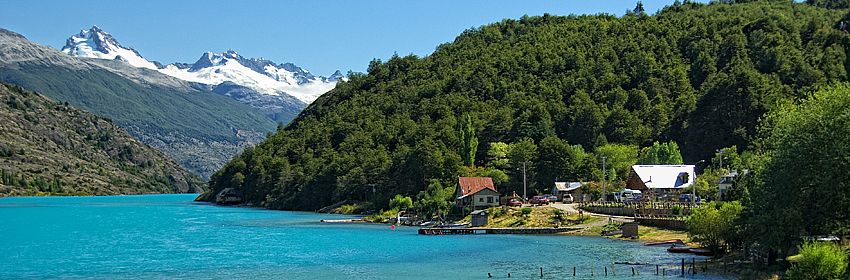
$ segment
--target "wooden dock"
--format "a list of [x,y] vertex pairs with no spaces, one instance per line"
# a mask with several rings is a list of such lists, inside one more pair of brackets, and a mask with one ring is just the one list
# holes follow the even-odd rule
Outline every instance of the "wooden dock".
[[577,230],[577,228],[420,228],[417,232],[421,235],[459,235],[482,234],[537,234],[541,235],[562,233]]

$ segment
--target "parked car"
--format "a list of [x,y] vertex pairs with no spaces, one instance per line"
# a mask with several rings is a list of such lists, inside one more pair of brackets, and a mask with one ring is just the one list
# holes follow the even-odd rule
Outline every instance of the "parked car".
[[574,199],[572,195],[570,194],[564,194],[562,200],[562,202],[567,203],[573,203],[574,201]]
[[679,202],[687,202],[689,203],[695,201],[692,199],[695,199],[698,204],[700,201],[699,195],[694,198],[692,194],[681,194],[679,197]]
[[559,201],[558,197],[555,195],[548,194],[543,196],[546,198],[547,198],[550,203],[553,203]]
[[507,203],[507,206],[521,206],[522,204],[522,200],[520,199],[512,198],[514,199],[510,199]]
[[608,195],[610,196],[607,197],[611,198],[607,201],[619,202],[622,202],[621,193],[619,192],[614,192]]
[[630,202],[639,201],[642,197],[642,193],[640,190],[636,190],[626,189],[620,195],[620,202]]
[[529,203],[535,205],[545,205],[549,204],[549,200],[546,197],[542,196],[535,196],[530,199]]

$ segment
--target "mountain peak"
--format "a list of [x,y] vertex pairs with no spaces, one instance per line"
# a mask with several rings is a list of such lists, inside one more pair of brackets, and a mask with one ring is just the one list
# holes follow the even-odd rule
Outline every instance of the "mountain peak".
[[345,80],[346,78],[344,74],[339,70],[336,70],[333,74],[328,77],[327,80],[331,82],[337,82],[341,80]]
[[179,63],[164,65],[146,59],[133,49],[122,45],[111,35],[95,25],[90,28],[81,30],[79,34],[70,37],[62,49],[64,53],[77,57],[104,59],[119,61],[140,68],[147,68],[186,81],[215,86],[225,82],[230,82],[253,90],[264,95],[275,96],[290,95],[305,103],[309,103],[335,86],[337,81],[345,78],[339,71],[330,77],[317,76],[302,68],[292,63],[283,63],[279,64],[263,58],[245,58],[232,48],[220,53],[210,51],[203,53],[193,64]]
[[135,67],[153,69],[157,69],[156,65],[142,57],[138,52],[131,48],[122,46],[114,37],[94,24],[89,30],[83,29],[79,33],[68,38],[65,45],[60,51],[75,57],[79,57],[103,59],[114,60],[120,57],[119,61],[123,61]]

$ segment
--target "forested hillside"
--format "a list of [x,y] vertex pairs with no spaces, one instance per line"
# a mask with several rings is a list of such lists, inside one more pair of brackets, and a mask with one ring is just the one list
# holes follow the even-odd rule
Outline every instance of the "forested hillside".
[[451,187],[459,174],[493,176],[503,193],[521,189],[521,167],[526,163],[534,191],[544,190],[554,181],[600,180],[601,158],[604,154],[615,168],[611,180],[623,180],[630,158],[637,159],[639,150],[656,142],[678,142],[685,164],[711,158],[719,148],[749,149],[758,135],[759,118],[783,102],[805,99],[817,86],[847,80],[847,33],[839,28],[845,10],[827,9],[789,1],[753,1],[739,4],[674,4],[651,16],[639,8],[622,17],[603,15],[561,17],[546,15],[504,21],[465,31],[454,42],[441,45],[429,57],[404,56],[371,63],[366,74],[354,75],[312,104],[291,124],[262,143],[240,155],[211,177],[212,192],[228,187],[241,188],[247,200],[275,209],[314,209],[347,199],[371,201],[382,206],[393,194],[417,195],[433,179]]
[[16,86],[0,84],[0,156],[0,196],[48,194],[55,195],[69,194],[78,195],[136,194],[151,193],[191,193],[204,191],[205,187],[200,178],[183,169],[163,154],[137,141],[110,121],[72,107],[65,103],[54,101],[34,92],[26,91]]

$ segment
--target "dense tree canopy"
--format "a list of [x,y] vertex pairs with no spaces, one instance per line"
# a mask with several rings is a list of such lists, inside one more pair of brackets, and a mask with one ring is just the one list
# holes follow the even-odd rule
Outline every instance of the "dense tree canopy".
[[676,165],[683,164],[683,160],[676,142],[671,141],[666,143],[662,143],[656,142],[651,146],[646,147],[642,149],[638,161],[639,164],[648,164],[652,165],[655,164]]
[[[236,173],[246,176],[238,187],[256,194],[249,200],[272,208],[293,209],[314,209],[346,199],[364,199],[383,205],[395,194],[416,195],[433,179],[451,187],[471,157],[475,166],[494,166],[487,162],[489,149],[476,149],[474,157],[459,154],[466,140],[457,133],[461,123],[469,124],[481,144],[501,142],[508,144],[508,167],[498,167],[511,178],[500,190],[505,193],[522,188],[522,162],[527,162],[530,182],[537,182],[535,190],[547,189],[553,180],[600,180],[600,153],[615,153],[608,158],[620,180],[628,174],[628,157],[635,161],[640,148],[656,142],[678,142],[685,163],[711,158],[717,149],[733,146],[746,149],[757,135],[760,116],[774,109],[778,101],[802,99],[817,85],[847,80],[847,34],[835,28],[844,12],[788,1],[756,1],[747,3],[675,4],[652,16],[639,11],[620,17],[605,15],[559,17],[548,15],[508,20],[465,31],[452,42],[441,45],[429,57],[395,56],[386,61],[373,60],[365,74],[355,74],[313,103],[287,127],[232,161],[210,179],[214,191],[233,186]],[[615,163],[614,155],[628,154]],[[577,144],[588,153],[578,154]]]
[[832,234],[845,235],[850,233],[850,191],[850,159],[850,126],[850,85],[840,85],[819,91],[809,100],[799,105],[787,105],[769,115],[766,125],[769,134],[766,141],[769,158],[762,174],[762,184],[752,191],[752,230],[760,243],[779,249],[790,249],[799,236],[807,236]]

